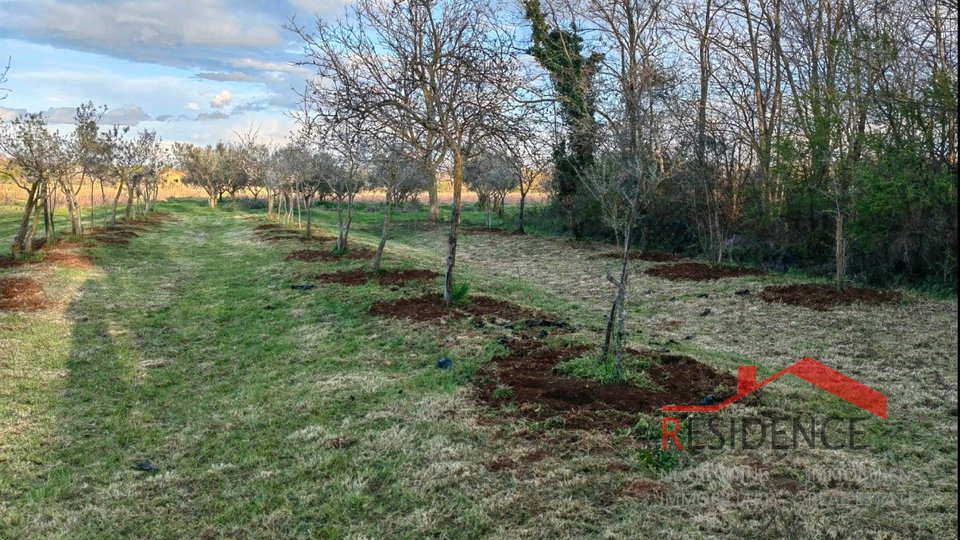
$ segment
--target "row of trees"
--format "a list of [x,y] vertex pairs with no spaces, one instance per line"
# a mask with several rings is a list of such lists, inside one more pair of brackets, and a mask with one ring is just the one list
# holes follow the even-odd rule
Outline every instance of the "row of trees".
[[[455,265],[461,190],[468,179],[492,210],[511,160],[533,171],[530,155],[511,159],[527,145],[550,148],[554,208],[565,217],[568,230],[581,238],[592,228],[608,231],[624,250],[620,273],[608,276],[616,291],[608,322],[604,354],[621,351],[631,248],[696,243],[716,265],[734,250],[831,260],[837,289],[845,287],[851,252],[904,259],[923,269],[939,266],[945,279],[956,277],[957,51],[955,2],[895,0],[880,3],[846,0],[523,0],[519,17],[509,17],[500,3],[459,0],[359,0],[334,22],[318,19],[308,27],[293,20],[287,25],[303,42],[304,64],[317,70],[303,95],[305,133],[319,141],[348,124],[359,139],[401,141],[429,175],[444,167],[452,178],[454,201],[448,243],[445,297],[449,302]],[[530,41],[520,41],[513,28],[530,28]]]
[[26,201],[12,249],[14,259],[31,253],[42,216],[45,237],[52,238],[56,232],[54,216],[56,193],[62,194],[70,224],[70,234],[76,236],[84,234],[82,207],[83,192],[89,192],[89,226],[94,224],[93,204],[95,191],[98,187],[104,200],[108,188],[114,192],[109,222],[116,225],[120,200],[126,194],[125,218],[129,220],[152,210],[157,198],[166,157],[159,138],[154,131],[144,130],[134,134],[124,127],[103,128],[100,121],[107,109],[88,102],[77,108],[74,131],[64,134],[49,128],[42,114],[24,114],[0,127],[0,151],[4,160],[0,173],[26,192]]

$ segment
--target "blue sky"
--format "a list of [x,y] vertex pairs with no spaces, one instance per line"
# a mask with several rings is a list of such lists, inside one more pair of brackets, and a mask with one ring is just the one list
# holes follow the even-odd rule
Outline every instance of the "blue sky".
[[346,0],[0,0],[0,57],[11,57],[7,98],[0,102],[0,119],[24,112],[45,112],[51,124],[66,126],[78,104],[88,100],[110,107],[105,122],[156,130],[165,140],[208,144],[233,139],[235,132],[258,127],[263,138],[281,140],[294,126],[286,114],[297,103],[293,87],[300,88],[309,72],[291,64],[298,59],[299,46],[280,25],[295,13],[302,23],[317,15],[330,16],[341,12]]

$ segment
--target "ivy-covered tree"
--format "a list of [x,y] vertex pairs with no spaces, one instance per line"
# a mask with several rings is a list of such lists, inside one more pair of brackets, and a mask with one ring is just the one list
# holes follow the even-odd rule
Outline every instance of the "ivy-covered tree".
[[524,0],[525,16],[532,26],[532,45],[528,51],[549,74],[556,100],[560,108],[560,115],[567,129],[567,139],[560,142],[554,150],[555,165],[553,186],[557,201],[566,215],[571,232],[579,239],[583,237],[576,207],[576,200],[578,193],[578,172],[592,165],[596,146],[597,130],[594,79],[603,56],[597,53],[585,54],[583,38],[574,24],[567,30],[550,24],[539,0]]

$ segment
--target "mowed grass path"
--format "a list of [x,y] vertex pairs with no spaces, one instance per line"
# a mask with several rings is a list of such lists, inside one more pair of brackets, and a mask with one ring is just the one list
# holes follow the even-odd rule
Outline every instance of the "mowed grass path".
[[[650,471],[637,449],[657,444],[658,417],[646,419],[650,429],[618,433],[557,431],[483,409],[470,398],[472,370],[500,350],[496,332],[464,323],[418,324],[373,318],[365,312],[371,301],[439,290],[439,282],[401,288],[321,286],[305,291],[289,288],[319,272],[358,268],[362,262],[317,264],[282,260],[299,242],[266,243],[256,239],[249,215],[179,203],[165,205],[178,217],[125,246],[95,248],[98,269],[16,268],[43,281],[49,297],[68,301],[45,312],[0,315],[0,537],[135,538],[301,537],[446,538],[507,537],[770,536],[864,532],[906,536],[947,534],[956,527],[956,400],[940,393],[956,385],[956,350],[946,350],[956,329],[956,303],[916,300],[931,317],[915,334],[947,362],[917,368],[942,384],[928,400],[921,384],[899,368],[867,369],[867,352],[893,363],[878,343],[840,343],[843,364],[887,392],[904,394],[890,424],[867,420],[871,447],[867,452],[712,452],[680,458],[673,473]],[[584,253],[552,258],[550,240],[465,235],[462,274],[478,291],[557,313],[577,323],[578,331],[562,339],[591,341],[603,307],[590,299],[606,297],[582,262]],[[681,286],[637,280],[643,292],[631,316],[636,346],[688,332],[699,336],[674,347],[729,371],[745,357],[763,366],[764,328],[753,320],[798,320],[788,308],[750,304],[714,309],[719,317],[699,318],[704,289],[717,296],[754,281]],[[400,215],[397,242],[390,244],[388,265],[436,268],[442,256],[442,229],[402,223],[410,216]],[[816,394],[804,385],[787,384],[771,393],[761,413],[810,413],[822,404],[831,415],[851,413],[842,402],[808,399]],[[801,356],[806,345],[834,352],[828,331],[807,314],[793,330],[778,328],[786,359]],[[895,320],[902,315],[883,307],[839,314],[856,333],[875,333],[870,313]],[[827,504],[806,494],[827,495],[838,487],[877,496],[860,504]],[[355,239],[371,241],[379,213],[359,214]],[[757,309],[739,338],[747,342],[739,356],[728,331]],[[432,365],[440,353],[455,358],[455,369],[443,372]],[[132,468],[147,460],[160,469],[152,475]],[[317,220],[331,233],[331,214],[321,213]],[[734,492],[761,495],[740,505]],[[531,258],[556,263],[528,269]],[[579,289],[563,279],[585,281]]]

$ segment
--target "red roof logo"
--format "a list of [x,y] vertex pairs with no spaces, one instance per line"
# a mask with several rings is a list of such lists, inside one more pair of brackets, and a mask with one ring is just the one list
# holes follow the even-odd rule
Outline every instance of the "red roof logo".
[[758,389],[787,374],[792,374],[873,414],[882,418],[887,419],[887,396],[813,359],[808,357],[761,381],[757,381],[757,366],[740,366],[738,370],[738,389],[737,394],[718,404],[712,405],[668,405],[662,407],[662,411],[691,413],[704,412],[716,412],[738,401]]

